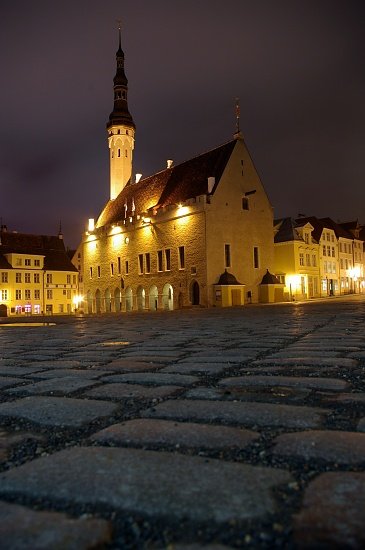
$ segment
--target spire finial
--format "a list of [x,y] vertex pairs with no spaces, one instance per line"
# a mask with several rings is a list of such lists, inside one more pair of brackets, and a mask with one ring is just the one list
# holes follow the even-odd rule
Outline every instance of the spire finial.
[[121,29],[122,23],[121,19],[119,19],[117,20],[118,26],[119,42],[119,49],[121,49]]

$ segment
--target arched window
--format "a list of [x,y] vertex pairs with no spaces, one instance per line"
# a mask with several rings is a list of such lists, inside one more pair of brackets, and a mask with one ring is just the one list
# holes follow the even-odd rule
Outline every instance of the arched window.
[[120,157],[120,149],[118,149],[118,157]]

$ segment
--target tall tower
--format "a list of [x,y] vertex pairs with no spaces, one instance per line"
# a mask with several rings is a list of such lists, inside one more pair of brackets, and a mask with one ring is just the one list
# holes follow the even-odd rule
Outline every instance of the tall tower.
[[107,124],[108,142],[110,153],[110,199],[114,200],[119,194],[131,178],[132,174],[132,161],[134,145],[135,125],[132,117],[128,109],[127,97],[128,91],[128,82],[124,70],[124,53],[121,47],[121,30],[119,27],[119,47],[116,53],[116,57],[117,67],[114,79],[114,107],[111,113]]

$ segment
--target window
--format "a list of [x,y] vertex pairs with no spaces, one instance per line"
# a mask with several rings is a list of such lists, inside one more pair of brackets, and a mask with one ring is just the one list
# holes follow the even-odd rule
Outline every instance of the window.
[[31,281],[31,274],[29,273],[25,273],[25,283],[30,283]]
[[89,269],[90,277],[91,280],[93,276],[93,269],[91,266]]
[[180,246],[178,250],[179,260],[179,269],[185,269],[185,248],[184,246]]
[[231,267],[231,255],[230,246],[229,244],[225,244],[224,246],[225,264],[225,268],[227,268]]
[[58,307],[58,309],[59,313],[63,313],[64,311],[64,306],[63,304],[59,304]]
[[341,257],[340,262],[340,268],[343,269],[344,267],[343,257],[342,259]]
[[52,274],[47,274],[46,276],[46,280],[47,284],[52,284]]
[[330,233],[327,233],[327,237],[326,235],[327,241],[330,241]]
[[327,246],[327,256],[329,256],[330,258],[331,254],[331,247],[329,246]]
[[322,250],[323,256],[326,256],[326,247],[324,244]]
[[68,274],[66,277],[66,282],[67,284],[71,284],[71,275]]
[[34,277],[34,283],[40,283],[40,275],[39,273],[35,273],[33,279]]
[[348,259],[345,259],[345,268],[348,269],[349,268]]
[[36,290],[34,290],[34,299],[36,300],[40,300],[40,290],[38,289]]
[[304,240],[307,245],[309,242],[309,237],[308,233],[304,233]]
[[2,290],[1,291],[1,299],[4,301],[8,299],[8,290],[4,289]]
[[3,283],[8,283],[8,273],[6,272],[2,272],[1,277],[2,284]]
[[72,279],[73,277],[73,284],[76,284],[77,280],[76,282],[76,275],[73,275]]
[[159,250],[157,254],[158,267],[158,271],[161,272],[163,269],[163,257],[162,250]]
[[40,261],[39,259],[35,259],[34,262],[34,266],[39,267],[40,267]]
[[22,274],[18,272],[17,274],[16,272],[16,283],[21,283],[22,281]]
[[324,272],[328,272],[327,267],[327,261],[324,261]]
[[299,253],[299,262],[300,266],[304,266],[304,255],[303,253]]
[[331,237],[331,241],[334,242],[334,236],[332,233]]
[[335,257],[335,249],[333,246],[331,250],[332,253],[332,257]]
[[31,266],[31,259],[26,258],[25,261],[25,266]]
[[126,275],[129,274],[129,262],[127,259],[125,262],[125,273]]
[[101,267],[99,266],[97,266],[97,277],[100,278],[101,276]]
[[120,157],[120,149],[118,149],[118,157]]
[[171,251],[170,249],[166,249],[165,252],[165,269],[166,271],[170,271],[171,267]]
[[22,264],[22,259],[20,258],[16,258],[16,262],[15,265],[17,266],[21,266]]
[[145,267],[146,273],[150,273],[151,272],[151,268],[150,253],[146,253],[145,255],[145,259],[146,269]]
[[316,259],[316,255],[313,254],[312,257],[312,266],[315,267],[316,267],[317,263]]
[[25,298],[26,300],[30,300],[31,298],[31,290],[29,289],[25,289]]
[[111,276],[114,276],[114,263],[111,263],[110,266],[110,270]]
[[143,254],[139,254],[138,256],[139,274],[143,274],[144,270],[144,258]]
[[254,247],[253,250],[253,258],[254,268],[259,268],[259,249],[258,247]]
[[342,243],[339,243],[339,251],[342,252]]
[[119,257],[117,258],[118,274],[121,274],[121,258]]
[[69,288],[67,291],[67,299],[71,299],[71,291]]
[[51,289],[47,289],[47,294],[46,292],[47,299],[52,299],[53,297],[53,291]]
[[311,265],[310,262],[310,254],[307,253],[306,256],[306,266],[310,266]]
[[21,290],[16,290],[16,300],[21,300],[22,298]]
[[245,210],[249,210],[249,201],[247,197],[242,197],[242,209]]

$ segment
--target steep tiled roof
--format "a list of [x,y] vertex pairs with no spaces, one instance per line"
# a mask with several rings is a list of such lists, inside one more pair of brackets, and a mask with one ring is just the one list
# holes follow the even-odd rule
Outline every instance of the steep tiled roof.
[[71,262],[66,252],[63,240],[56,236],[35,235],[3,231],[1,234],[0,257],[0,267],[10,269],[11,267],[3,255],[13,253],[39,255],[44,257],[44,268],[48,270],[65,271],[78,271]]
[[294,219],[289,217],[281,219],[274,221],[274,227],[278,229],[277,233],[275,235],[274,242],[277,243],[282,242],[286,242],[296,240],[302,241],[303,240],[296,228],[298,225]]
[[334,229],[333,230],[337,238],[341,237],[349,239],[353,239],[353,235],[342,226],[333,221],[331,218],[321,218],[320,220],[326,228]]
[[139,183],[128,183],[115,200],[108,202],[98,218],[96,226],[100,227],[104,225],[115,223],[124,219],[125,215],[125,203],[128,209],[130,215],[133,201],[137,213],[145,212],[152,207],[160,207],[172,204],[177,204],[191,198],[207,193],[208,177],[215,177],[217,186],[237,140],[233,140],[215,149],[141,180]]

